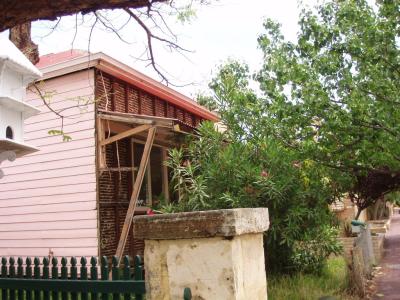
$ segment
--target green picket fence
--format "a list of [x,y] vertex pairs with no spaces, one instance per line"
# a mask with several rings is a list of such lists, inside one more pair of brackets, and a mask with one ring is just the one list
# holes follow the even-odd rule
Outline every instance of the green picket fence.
[[140,257],[136,255],[133,270],[130,265],[130,258],[126,255],[123,260],[123,267],[118,267],[117,258],[113,256],[111,267],[109,265],[107,257],[101,257],[100,267],[96,258],[92,256],[89,267],[85,257],[80,258],[80,266],[77,266],[77,258],[71,257],[69,265],[65,256],[61,260],[61,267],[56,257],[51,259],[51,267],[49,258],[43,258],[42,263],[38,257],[34,258],[33,265],[31,258],[26,258],[25,265],[22,258],[18,258],[16,262],[12,256],[7,262],[7,258],[2,258],[1,262],[0,285],[0,300],[112,300],[142,300],[145,293],[145,283],[143,277],[143,271]]

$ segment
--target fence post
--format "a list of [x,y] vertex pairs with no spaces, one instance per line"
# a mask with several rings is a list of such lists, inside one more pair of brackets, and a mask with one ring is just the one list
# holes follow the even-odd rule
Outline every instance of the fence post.
[[[106,256],[102,256],[101,259],[101,280],[107,281],[109,279],[109,275],[108,260]],[[108,293],[102,293],[101,295],[101,299],[104,300],[108,300]]]
[[[138,254],[135,258],[134,263],[134,280],[140,281],[138,280],[143,280],[143,274],[141,257]],[[143,295],[139,294],[135,294],[135,300],[141,300],[143,299]]]
[[[41,276],[40,271],[40,259],[37,257],[35,257],[34,260],[34,278],[36,279],[40,279]],[[41,299],[41,293],[40,289],[36,289],[35,288],[34,293],[35,300],[37,299]]]
[[[51,261],[52,265],[51,270],[51,275],[52,279],[58,279],[58,259],[55,257],[53,257]],[[59,299],[59,293],[57,291],[53,291],[51,294],[52,299]]]
[[[130,280],[130,260],[129,256],[124,256],[123,261],[124,266],[123,267],[123,276],[124,280]],[[124,300],[129,300],[131,299],[131,295],[129,293],[125,293],[124,296]]]
[[[67,263],[67,259],[66,257],[62,257],[61,262],[61,279],[68,279],[68,272]],[[68,300],[68,293],[66,292],[61,292],[62,300]]]
[[[26,277],[27,279],[31,279],[32,277],[32,261],[30,257],[27,257],[26,260]],[[33,291],[29,290],[26,290],[26,300],[30,300],[32,299],[32,295]]]
[[[11,278],[15,278],[16,276],[15,264],[15,260],[14,257],[10,257],[9,260],[9,277]],[[16,297],[16,291],[14,289],[10,289],[10,299],[15,299]]]
[[[83,280],[87,280],[88,278],[87,265],[87,261],[85,257],[81,257],[80,263],[81,261],[80,275],[80,279]],[[84,292],[82,292],[81,295],[81,300],[87,300],[88,298],[88,293]]]
[[[17,277],[19,278],[23,278],[24,274],[23,273],[23,259],[20,257],[18,257],[17,262]],[[23,300],[24,298],[24,291],[23,289],[19,289],[18,292],[18,300]]]
[[244,208],[242,209],[233,209],[147,216],[139,216],[134,218],[133,223],[134,236],[139,239],[145,239],[144,261],[146,281],[146,300],[167,299],[182,299],[182,293],[185,288],[189,288],[195,299],[267,299],[267,286],[264,257],[263,234],[269,227],[268,208]]
[[[4,257],[2,257],[1,262],[1,277],[7,278],[7,259]],[[7,289],[2,289],[1,291],[2,299],[7,299],[8,297]]]
[[[112,280],[119,280],[120,278],[119,274],[120,270],[118,264],[119,266],[118,258],[117,256],[113,256],[112,259]],[[115,293],[117,294],[113,294],[113,299],[119,299],[119,293]]]
[[[96,258],[92,256],[90,262],[91,263],[90,274],[91,280],[98,280],[98,273],[97,264],[97,260]],[[90,295],[92,300],[97,300],[99,299],[98,295],[99,297],[98,293],[93,293],[93,291]]]
[[[43,279],[48,279],[50,278],[49,267],[49,258],[45,257],[43,259]],[[44,291],[43,294],[43,296],[44,300],[49,300],[50,298],[50,293],[48,291]]]
[[[77,261],[76,257],[71,257],[70,262],[71,263],[70,272],[71,273],[70,275],[72,280],[76,280],[78,278],[77,275]],[[78,299],[77,294],[76,292],[71,292],[71,300],[76,300]]]
[[191,289],[189,288],[185,288],[184,291],[183,299],[186,300],[191,300],[192,298]]

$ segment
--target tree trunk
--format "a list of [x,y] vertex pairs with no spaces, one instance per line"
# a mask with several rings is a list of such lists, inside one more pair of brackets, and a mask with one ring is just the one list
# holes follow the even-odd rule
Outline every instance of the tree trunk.
[[357,209],[357,213],[355,217],[355,220],[359,220],[357,219],[359,218],[361,213],[363,209],[360,209],[358,206]]
[[147,7],[156,2],[167,2],[167,0],[93,0],[83,0],[79,1],[73,0],[56,0],[52,1],[46,0],[4,0],[0,2],[0,32],[18,25],[38,20],[56,20],[58,17],[75,14],[80,12],[83,14],[102,9],[131,8],[136,8]]
[[379,220],[384,219],[384,217],[386,213],[386,200],[385,202],[383,198],[381,199],[380,200],[380,207],[378,217]]
[[380,202],[380,200],[379,198],[373,207],[373,211],[372,220],[377,220],[378,218],[378,214]]
[[31,39],[31,22],[20,24],[10,29],[9,38],[24,54],[34,65],[39,61],[39,52],[38,47]]

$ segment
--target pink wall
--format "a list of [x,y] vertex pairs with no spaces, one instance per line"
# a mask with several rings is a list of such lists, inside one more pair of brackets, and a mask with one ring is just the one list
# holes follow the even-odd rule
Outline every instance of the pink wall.
[[[60,128],[61,119],[48,109],[38,97],[32,93],[28,93],[27,102],[41,109],[42,113],[25,121],[24,133],[26,142],[40,148],[40,151],[18,159],[14,162],[3,163],[2,168],[6,175],[0,182],[0,256],[47,256],[51,250],[55,256],[85,256],[98,255],[96,191],[94,108],[94,74],[93,70],[86,70],[46,81],[41,88],[53,94],[50,98],[51,106],[55,110],[67,108],[62,114],[68,116],[64,121],[64,132],[71,136],[72,142],[63,142],[60,136],[50,136],[47,131]],[[88,101],[89,105],[82,105]]]

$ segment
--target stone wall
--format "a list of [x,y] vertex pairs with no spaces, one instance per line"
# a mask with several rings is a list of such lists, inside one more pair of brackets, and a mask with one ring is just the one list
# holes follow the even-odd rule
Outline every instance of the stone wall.
[[[379,263],[383,255],[383,249],[384,235],[373,235],[372,237],[372,241],[373,251],[377,265]],[[354,243],[355,237],[343,237],[338,239],[342,243],[343,247],[343,255],[348,262],[351,258],[351,252],[354,248]]]
[[268,210],[264,208],[234,209],[134,217],[133,230],[136,237],[145,239],[145,253],[144,257],[146,280],[146,299],[153,300],[166,299],[182,299],[184,288],[190,288],[194,299],[220,299],[239,300],[250,299],[267,300],[267,287],[264,257],[263,232],[269,228]]

